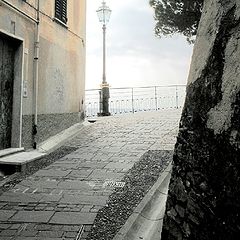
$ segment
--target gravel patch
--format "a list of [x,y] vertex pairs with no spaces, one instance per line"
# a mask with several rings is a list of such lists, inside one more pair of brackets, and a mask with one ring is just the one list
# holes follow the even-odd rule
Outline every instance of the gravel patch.
[[[63,146],[48,155],[31,163],[27,165],[26,171],[22,172],[17,172],[12,175],[7,176],[4,178],[0,179],[0,196],[3,192],[5,192],[11,189],[17,184],[27,177],[31,175],[39,170],[48,166],[59,159],[72,152],[79,149],[75,147]],[[1,181],[4,181],[3,185],[2,183],[1,185]]]
[[93,225],[87,238],[87,240],[111,240],[125,223],[139,203],[154,184],[156,182],[160,175],[172,160],[173,155],[173,151],[168,151],[162,150],[160,151],[150,151],[146,152],[134,166],[127,172],[122,181],[126,183],[123,188],[116,188],[109,198],[108,204],[99,211]]

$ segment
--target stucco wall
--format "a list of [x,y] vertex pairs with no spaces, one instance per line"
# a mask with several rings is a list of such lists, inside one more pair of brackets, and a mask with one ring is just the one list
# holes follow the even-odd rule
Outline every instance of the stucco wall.
[[[54,20],[54,1],[40,0],[40,46],[39,69],[39,95],[38,108],[40,114],[72,112],[78,112],[82,107],[81,103],[84,98],[85,76],[85,31],[86,11],[85,1],[68,1],[68,18],[67,27],[63,26]],[[3,4],[0,8],[1,21],[0,22],[0,29],[6,31],[24,39],[25,57],[25,64],[28,64],[27,70],[29,72],[23,74],[26,79],[27,96],[23,99],[23,114],[32,114],[33,104],[33,75],[35,23]],[[31,16],[36,18],[36,1],[11,1],[7,1],[13,4]]]
[[227,240],[234,240],[239,238],[240,224],[239,220],[240,204],[240,169],[239,165],[240,147],[240,38],[239,0],[224,1],[220,0],[206,0],[195,45],[188,82],[187,95],[182,115],[174,157],[174,166],[169,191],[162,235],[162,240],[183,239],[206,240],[210,239]]
[[[46,115],[45,117],[39,118],[39,125],[44,125],[43,119],[47,120],[47,114],[51,120],[53,115],[59,115],[72,113],[74,116],[83,114],[83,107],[85,95],[85,52],[86,30],[86,0],[72,1],[68,1],[67,10],[67,14],[68,20],[66,24],[61,24],[54,18],[55,8],[55,1],[44,0],[40,0],[40,21],[39,25],[40,33],[39,73],[38,92],[38,112],[41,116]],[[0,6],[0,30],[10,33],[23,39],[24,45],[23,88],[24,93],[22,106],[24,119],[32,119],[32,115],[34,111],[34,45],[36,34],[36,23],[19,12],[14,10],[3,2]],[[21,1],[23,0],[6,0],[36,20],[36,5],[37,1],[33,0]],[[29,121],[23,124],[25,129],[29,126]],[[40,130],[38,139],[42,139]],[[62,122],[56,122],[56,127]],[[29,139],[31,130],[27,134]],[[80,118],[73,117],[76,119],[80,120]],[[60,120],[60,117],[55,118]]]
[[84,1],[68,1],[68,17],[67,28],[61,25],[48,17],[50,16],[54,16],[54,1],[49,1],[45,0],[41,2],[41,8],[48,16],[41,15],[40,36],[40,63],[39,96],[39,112],[43,114],[46,113],[54,113],[77,112],[82,110],[82,101],[84,98],[85,80],[84,82],[85,70],[85,6]]

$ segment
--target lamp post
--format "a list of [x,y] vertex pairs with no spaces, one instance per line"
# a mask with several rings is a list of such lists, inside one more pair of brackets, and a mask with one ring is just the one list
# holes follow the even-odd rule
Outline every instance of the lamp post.
[[102,23],[103,35],[103,71],[101,88],[100,95],[100,113],[97,114],[100,116],[108,116],[110,115],[109,108],[109,100],[110,96],[109,91],[109,85],[106,80],[106,25],[109,21],[110,17],[112,11],[111,10],[106,4],[105,0],[103,0],[101,5],[96,12],[98,12],[97,13],[100,23]]

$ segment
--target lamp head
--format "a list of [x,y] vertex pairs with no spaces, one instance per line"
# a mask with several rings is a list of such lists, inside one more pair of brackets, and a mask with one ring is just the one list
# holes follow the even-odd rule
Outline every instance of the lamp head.
[[104,24],[108,23],[109,21],[112,10],[107,6],[105,1],[103,0],[102,3],[102,4],[98,9],[97,11],[96,11],[100,22]]

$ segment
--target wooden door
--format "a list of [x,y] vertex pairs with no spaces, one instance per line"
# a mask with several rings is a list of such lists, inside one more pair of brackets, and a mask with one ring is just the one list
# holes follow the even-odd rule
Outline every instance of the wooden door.
[[14,44],[10,41],[4,38],[0,38],[0,150],[11,147],[11,138],[12,124],[13,92],[14,70]]

